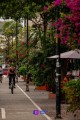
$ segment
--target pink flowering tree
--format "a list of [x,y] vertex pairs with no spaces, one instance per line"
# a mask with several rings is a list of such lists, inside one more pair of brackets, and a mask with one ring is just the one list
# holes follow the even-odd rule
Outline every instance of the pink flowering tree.
[[[54,8],[57,9],[55,8],[59,7],[60,19],[59,17],[57,22],[55,21],[53,22],[53,26],[55,29],[57,25],[59,26],[58,29],[60,31],[60,35],[59,36],[61,40],[62,45],[63,44],[67,44],[67,45],[72,48],[74,47],[78,47],[80,43],[80,1],[78,0],[64,0],[66,1],[62,0],[64,1],[60,0],[55,0],[54,3]],[[68,11],[66,13],[66,7]]]
[[58,25],[58,29],[60,32],[61,33],[57,36],[59,36],[61,40],[61,44],[67,44],[71,49],[77,47],[79,47],[80,43],[80,0],[55,0],[50,4],[48,5],[50,6],[44,6],[44,12],[46,12],[50,14],[48,15],[51,20],[52,18],[53,23],[52,25],[54,29],[55,32],[53,33],[56,34],[56,28]]

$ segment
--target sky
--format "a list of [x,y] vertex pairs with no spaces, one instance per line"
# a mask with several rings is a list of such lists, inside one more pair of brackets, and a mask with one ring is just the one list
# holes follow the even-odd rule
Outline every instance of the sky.
[[0,18],[1,23],[2,22],[7,21],[11,21],[13,19],[6,19]]
[[0,18],[0,21],[4,21],[4,19]]

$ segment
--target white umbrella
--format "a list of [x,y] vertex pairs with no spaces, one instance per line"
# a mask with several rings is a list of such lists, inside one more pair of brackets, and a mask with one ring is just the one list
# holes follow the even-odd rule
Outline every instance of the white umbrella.
[[[60,58],[69,58],[76,59],[80,59],[80,50],[78,49],[74,49],[76,50],[73,50],[66,52],[60,54]],[[59,56],[58,55],[54,55],[54,56],[47,57],[53,59],[55,58],[58,58]]]

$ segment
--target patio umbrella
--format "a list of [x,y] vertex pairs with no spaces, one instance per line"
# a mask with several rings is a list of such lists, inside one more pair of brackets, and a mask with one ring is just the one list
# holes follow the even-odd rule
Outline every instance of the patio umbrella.
[[[60,59],[61,58],[65,58],[64,59],[66,58],[75,59],[80,59],[80,50],[78,49],[74,49],[76,50],[73,50],[66,52],[60,54]],[[58,55],[54,55],[54,56],[47,57],[53,59],[54,59],[59,57]]]

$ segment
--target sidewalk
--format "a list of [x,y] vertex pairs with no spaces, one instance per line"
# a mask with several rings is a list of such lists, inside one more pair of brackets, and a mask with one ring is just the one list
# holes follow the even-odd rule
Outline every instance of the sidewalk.
[[[55,97],[54,99],[49,99],[48,97],[49,93],[48,91],[36,90],[35,91],[35,86],[32,84],[29,85],[30,90],[29,92],[25,92],[26,88],[26,83],[22,80],[19,78],[19,82],[17,83],[16,84],[16,89],[14,90],[14,94],[12,95],[9,88],[8,87],[8,79],[6,78],[4,79],[2,84],[0,84],[0,120],[2,120],[1,115],[1,109],[4,108],[6,112],[6,120],[55,120],[55,119],[56,111],[56,101]],[[79,119],[75,117],[75,119],[73,118],[71,113],[68,113],[66,112],[67,104],[61,104],[61,114],[62,120],[79,120]],[[33,110],[39,110],[37,115],[33,114],[35,111]],[[43,110],[47,113],[46,114],[42,114]],[[60,120],[61,119],[56,119],[56,120]]]
[[[30,84],[29,87],[30,91],[28,92],[26,92],[29,96],[42,110],[46,110],[47,111],[46,114],[52,119],[50,120],[55,120],[56,111],[55,107],[56,109],[56,99],[54,98],[55,99],[51,99],[48,97],[49,93],[48,91],[36,90],[35,91],[35,86]],[[61,114],[62,120],[79,120],[75,117],[75,119],[73,117],[72,113],[70,113],[66,112],[67,108],[68,105],[66,104],[61,104]],[[25,83],[23,80],[18,80],[21,81],[17,84],[25,91],[26,90]]]

